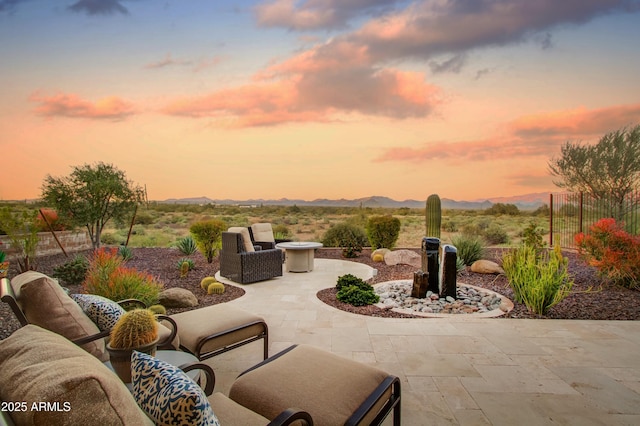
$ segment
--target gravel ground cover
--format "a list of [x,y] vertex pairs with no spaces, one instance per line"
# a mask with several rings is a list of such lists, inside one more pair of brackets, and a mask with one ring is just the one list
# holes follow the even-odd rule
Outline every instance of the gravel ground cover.
[[[522,318],[584,319],[599,320],[640,320],[640,292],[612,285],[599,278],[594,268],[587,266],[575,253],[569,252],[565,256],[569,259],[569,270],[575,282],[571,295],[555,306],[544,316],[533,314],[523,305],[516,302],[513,311],[495,319]],[[242,288],[226,285],[224,294],[207,295],[200,287],[200,280],[205,277],[214,275],[219,269],[218,258],[209,265],[199,252],[189,256],[196,262],[196,268],[182,279],[176,262],[184,256],[175,248],[133,248],[133,257],[127,265],[157,276],[164,283],[165,288],[178,287],[189,289],[197,296],[200,307],[226,302],[242,296],[245,292]],[[316,252],[316,258],[343,259],[367,264],[379,270],[371,283],[376,283],[394,280],[411,279],[416,268],[408,265],[397,265],[391,266],[370,260],[370,249],[365,249],[358,257],[351,259],[344,259],[339,249],[323,248]],[[458,275],[458,281],[492,290],[513,300],[513,294],[504,276],[478,274],[465,270]],[[317,296],[321,301],[339,309],[359,314],[383,317],[412,317],[411,315],[401,314],[371,306],[355,307],[337,301],[335,297],[336,292],[334,288],[328,288],[319,292]],[[0,302],[0,340],[11,334],[19,325],[8,305]],[[63,254],[38,258],[37,270],[49,275],[53,273],[53,268],[67,261]],[[504,249],[489,249],[484,257],[499,263]],[[70,292],[82,292],[81,286],[69,286]],[[10,268],[9,277],[15,276],[17,271]],[[181,310],[173,309],[168,313],[176,313]],[[415,317],[425,321],[429,318]]]

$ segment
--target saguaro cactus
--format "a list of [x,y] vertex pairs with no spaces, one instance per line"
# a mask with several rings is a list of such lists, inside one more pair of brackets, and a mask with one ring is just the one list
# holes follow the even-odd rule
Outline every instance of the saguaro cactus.
[[441,200],[437,194],[432,194],[427,198],[426,203],[426,210],[425,214],[426,224],[426,236],[431,237],[440,238],[441,234]]

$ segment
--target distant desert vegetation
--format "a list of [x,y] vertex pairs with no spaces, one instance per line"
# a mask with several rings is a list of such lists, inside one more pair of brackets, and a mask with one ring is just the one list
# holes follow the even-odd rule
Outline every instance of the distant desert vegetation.
[[[338,223],[347,222],[364,227],[369,217],[379,215],[392,215],[401,221],[401,231],[396,247],[412,248],[420,247],[425,231],[425,209],[397,208],[293,206],[266,206],[252,207],[150,203],[139,208],[129,241],[130,247],[168,247],[189,234],[190,225],[198,221],[213,219],[223,220],[228,226],[247,226],[259,222],[270,222],[276,232],[295,241],[320,241],[331,226]],[[542,212],[519,212],[515,214],[493,214],[480,210],[442,210],[442,237],[443,242],[451,242],[451,238],[459,234],[475,235],[484,238],[488,246],[514,246],[521,241],[524,229],[534,223],[545,236],[549,231],[548,217]],[[102,244],[123,244],[126,240],[131,224],[118,224],[110,222],[102,235]]]

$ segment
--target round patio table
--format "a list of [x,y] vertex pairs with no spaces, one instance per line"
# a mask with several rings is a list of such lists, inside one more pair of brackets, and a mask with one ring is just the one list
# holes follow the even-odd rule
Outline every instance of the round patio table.
[[314,265],[314,250],[323,246],[323,244],[318,242],[285,242],[276,244],[276,248],[285,249],[285,262],[286,272],[309,272],[313,271]]

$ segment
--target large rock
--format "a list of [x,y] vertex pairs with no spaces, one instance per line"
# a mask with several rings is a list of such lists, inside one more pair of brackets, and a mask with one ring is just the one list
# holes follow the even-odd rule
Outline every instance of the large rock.
[[[371,259],[374,261],[381,261],[384,260],[385,255],[391,251],[392,250],[390,250],[386,248],[381,248],[374,250],[371,254]],[[376,259],[381,258],[381,260]]]
[[387,265],[405,264],[420,268],[421,266],[421,255],[415,252],[410,250],[401,249],[399,250],[391,251],[385,254],[384,260]]
[[478,260],[472,264],[470,268],[472,272],[484,274],[503,274],[506,272],[498,264],[492,261],[486,260]]
[[194,307],[198,305],[198,301],[196,296],[190,291],[185,289],[179,288],[171,288],[161,292],[159,296],[159,303],[167,308],[173,308]]

